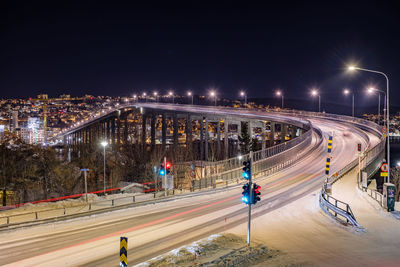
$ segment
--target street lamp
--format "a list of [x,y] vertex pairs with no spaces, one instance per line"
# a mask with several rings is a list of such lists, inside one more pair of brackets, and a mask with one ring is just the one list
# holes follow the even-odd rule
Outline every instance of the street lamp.
[[[386,80],[386,105],[387,109],[386,111],[386,115],[387,141],[387,161],[389,169],[388,172],[390,174],[390,140],[389,136],[390,128],[389,129],[390,124],[389,101],[389,81],[388,76],[384,73],[379,71],[361,68],[360,68],[353,65],[352,66],[348,66],[348,71],[353,71],[358,70],[368,72],[379,74],[384,76]],[[387,182],[391,181],[390,180],[390,175],[387,176]]]
[[142,94],[142,98],[145,98],[145,102],[147,102],[147,97],[145,96],[147,96],[146,92],[143,92]]
[[247,95],[245,91],[241,91],[240,93],[240,97],[241,95],[244,99],[244,102],[246,106],[247,104]]
[[311,92],[311,94],[313,97],[318,96],[319,100],[319,114],[321,111],[321,97],[317,89],[313,89]]
[[155,97],[157,104],[158,102],[158,94],[159,93],[155,92],[153,94]]
[[385,92],[382,90],[377,89],[373,87],[369,87],[367,90],[368,94],[374,94],[372,93],[377,92],[378,94],[378,121],[380,121],[380,106],[381,100],[380,93],[384,94],[384,114],[383,119],[385,123],[386,118],[385,120],[386,103],[386,92]]
[[343,93],[345,94],[343,95],[347,95],[345,96],[350,95],[348,94],[352,93],[352,116],[354,119],[355,113],[354,115],[355,111],[355,106],[354,102],[355,104],[354,97],[354,93],[353,91],[351,92],[350,91],[349,89],[344,89]]
[[191,97],[191,103],[193,106],[193,95],[191,91],[189,91],[188,90],[187,95]]
[[214,104],[216,107],[216,92],[215,91],[211,91],[210,94],[210,96],[214,98]]
[[279,96],[277,97],[281,96],[281,107],[283,110],[284,106],[284,95],[282,91],[281,90],[277,90],[276,92],[276,96]]
[[105,179],[106,175],[106,150],[105,152],[106,146],[109,144],[105,141],[102,141],[101,144],[103,147],[104,160],[103,164],[104,168],[103,176],[104,180],[104,196],[106,191],[106,184],[105,186],[106,177]]
[[133,99],[135,103],[137,99],[137,95],[135,94],[133,94]]
[[174,105],[174,95],[172,91],[169,91],[169,96],[172,96],[173,103]]

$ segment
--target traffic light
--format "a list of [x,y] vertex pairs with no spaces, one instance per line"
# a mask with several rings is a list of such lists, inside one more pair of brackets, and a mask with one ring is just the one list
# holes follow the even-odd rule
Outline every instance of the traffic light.
[[159,176],[164,176],[166,171],[163,164],[161,166],[160,164],[159,171]]
[[243,162],[244,167],[243,168],[243,172],[242,174],[243,178],[247,179],[248,180],[251,176],[251,161],[249,160]]
[[171,170],[171,166],[172,166],[170,162],[167,162],[166,165],[166,169],[165,170],[167,175],[169,175]]
[[250,187],[248,183],[247,183],[243,185],[242,200],[243,203],[248,204],[250,203]]
[[359,153],[360,151],[361,153],[361,143],[358,143],[357,148]]
[[261,191],[260,193],[261,187],[259,185],[255,184],[253,184],[253,192],[252,196],[253,200],[252,199],[252,204],[256,204],[257,202],[261,200],[262,199],[258,196],[261,195]]

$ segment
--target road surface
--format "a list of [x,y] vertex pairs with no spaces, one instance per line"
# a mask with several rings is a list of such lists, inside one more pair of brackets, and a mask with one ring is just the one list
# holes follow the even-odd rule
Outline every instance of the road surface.
[[[72,266],[76,265],[95,266],[119,266],[119,236],[128,236],[128,260],[129,266],[149,259],[172,249],[207,236],[224,230],[226,217],[226,226],[229,230],[234,227],[246,227],[247,215],[248,208],[241,202],[241,186],[228,191],[205,195],[163,203],[127,209],[94,216],[76,219],[70,221],[50,224],[0,233],[0,264],[12,266]],[[294,205],[299,200],[319,190],[323,184],[327,144],[327,136],[334,131],[331,171],[338,170],[356,157],[356,144],[360,142],[366,146],[371,145],[379,140],[371,135],[371,144],[367,143],[362,137],[357,135],[352,129],[339,123],[321,119],[313,119],[312,123],[324,132],[324,142],[320,147],[289,168],[273,175],[256,180],[261,186],[262,200],[253,208],[253,218],[257,218],[277,210],[289,204]],[[313,135],[313,143],[317,142],[317,135]],[[348,136],[343,136],[344,131],[352,133]],[[298,210],[308,208],[298,205]]]

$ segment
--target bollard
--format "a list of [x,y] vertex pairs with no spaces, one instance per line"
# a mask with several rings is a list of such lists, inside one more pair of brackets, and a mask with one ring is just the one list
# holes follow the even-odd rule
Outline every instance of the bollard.
[[39,213],[35,212],[36,221],[38,218],[38,214]]
[[112,199],[112,206],[114,206],[114,199]]
[[135,203],[135,196],[132,197],[133,203]]
[[66,213],[66,208],[64,206],[64,216]]
[[9,224],[9,217],[7,217],[7,224]]
[[89,210],[91,210],[91,202],[89,205]]
[[127,267],[127,252],[128,238],[126,237],[120,237],[120,266],[125,267]]

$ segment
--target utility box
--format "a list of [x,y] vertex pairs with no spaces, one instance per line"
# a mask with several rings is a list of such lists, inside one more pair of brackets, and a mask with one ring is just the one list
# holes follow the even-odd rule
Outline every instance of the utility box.
[[323,186],[325,186],[325,192],[330,195],[332,195],[332,184],[331,183],[327,183]]
[[395,205],[395,185],[391,183],[384,183],[383,186],[383,203],[385,210],[386,208],[388,212],[393,211],[394,211]]

